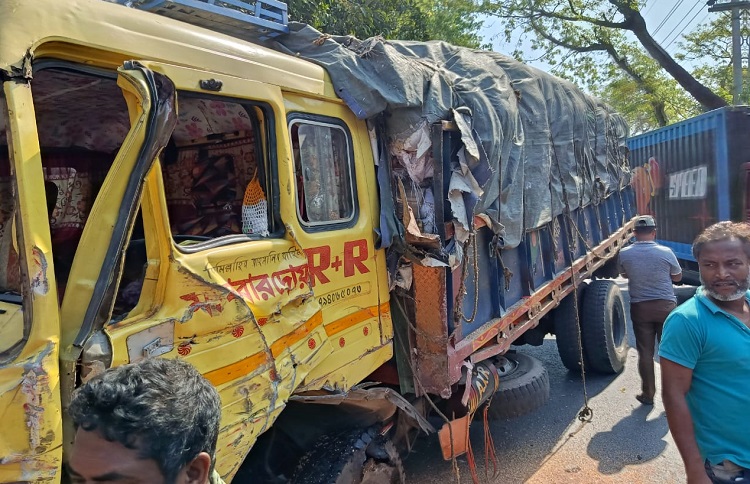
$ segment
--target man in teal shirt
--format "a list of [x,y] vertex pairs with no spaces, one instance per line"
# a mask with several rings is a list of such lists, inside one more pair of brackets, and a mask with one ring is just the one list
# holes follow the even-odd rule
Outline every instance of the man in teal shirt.
[[693,254],[698,263],[702,285],[694,297],[673,311],[666,321],[660,348],[662,379],[662,396],[670,429],[684,462],[689,484],[700,483],[750,483],[750,374],[750,253],[750,225],[743,223],[721,222],[711,226],[697,237],[693,245]]

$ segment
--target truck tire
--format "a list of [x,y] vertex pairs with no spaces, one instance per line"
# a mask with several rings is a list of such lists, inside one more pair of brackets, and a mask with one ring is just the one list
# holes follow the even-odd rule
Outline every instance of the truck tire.
[[527,414],[543,406],[549,399],[550,394],[549,377],[547,371],[538,359],[519,353],[510,353],[503,356],[511,362],[512,368],[505,374],[499,371],[499,384],[498,388],[489,404],[488,418],[492,420],[514,418]]
[[405,484],[405,476],[400,455],[392,441],[377,435],[372,428],[365,430],[356,430],[332,436],[328,435],[321,438],[313,449],[303,456],[290,482],[294,484]]
[[[587,283],[582,283],[578,287],[576,292],[571,293],[562,300],[560,304],[554,311],[552,315],[557,344],[558,353],[563,364],[567,369],[577,372],[581,372],[581,343],[583,339],[582,333],[579,340],[579,331],[582,331],[582,319],[583,295],[587,287]],[[583,351],[584,363],[587,363],[587,357]],[[576,307],[575,300],[576,295],[578,299]]]
[[598,269],[594,273],[594,277],[601,278],[618,278],[620,275],[620,271],[618,257],[614,256]]
[[593,280],[583,295],[583,319],[582,324],[584,348],[590,368],[597,372],[608,374],[618,373],[623,370],[627,356],[628,343],[626,314],[623,298],[620,290],[616,283],[610,280]]

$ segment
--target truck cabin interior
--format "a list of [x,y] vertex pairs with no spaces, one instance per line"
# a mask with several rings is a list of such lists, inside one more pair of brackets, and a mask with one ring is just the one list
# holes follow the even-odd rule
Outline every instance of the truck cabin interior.
[[[177,244],[205,243],[221,237],[257,238],[277,233],[280,225],[277,221],[268,182],[270,171],[269,157],[263,152],[269,148],[262,127],[267,125],[267,109],[263,105],[178,92],[178,123],[168,145],[160,157],[169,222],[173,238]],[[36,71],[31,83],[45,184],[39,188],[39,197],[46,196],[56,280],[60,299],[64,297],[66,282],[85,226],[101,187],[130,128],[130,122],[124,97],[112,74],[56,66]],[[21,293],[19,264],[11,226],[16,206],[9,160],[6,101],[0,98],[3,113],[0,117],[0,293]],[[146,259],[143,223],[139,212],[127,251],[114,317],[124,315],[137,304]]]

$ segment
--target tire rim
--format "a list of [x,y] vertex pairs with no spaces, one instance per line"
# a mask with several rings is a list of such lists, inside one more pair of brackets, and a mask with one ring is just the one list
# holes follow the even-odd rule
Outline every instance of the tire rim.
[[517,361],[513,359],[503,356],[497,358],[494,363],[499,375],[506,378],[514,374],[519,366]]

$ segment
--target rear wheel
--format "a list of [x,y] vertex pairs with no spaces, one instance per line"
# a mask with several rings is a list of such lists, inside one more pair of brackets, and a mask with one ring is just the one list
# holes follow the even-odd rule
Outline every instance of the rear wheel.
[[594,272],[594,276],[600,278],[615,278],[619,277],[620,273],[619,263],[617,255],[608,260],[607,262]]
[[627,356],[628,343],[627,338],[627,326],[624,302],[620,289],[615,282],[608,280],[596,280],[591,282],[583,297],[583,319],[582,324],[584,349],[587,356],[587,362],[592,370],[602,373],[611,374],[618,373],[623,370]]
[[[581,326],[583,297],[587,284],[583,283],[578,286],[576,291],[565,297],[554,311],[552,315],[557,344],[558,353],[563,364],[568,370],[579,372],[581,371],[581,358],[582,354],[581,347],[582,335],[579,334],[582,330]],[[583,356],[585,362],[587,361],[585,353]]]
[[497,365],[499,377],[499,386],[489,405],[488,418],[493,419],[504,419],[517,417],[531,412],[541,407],[549,400],[550,390],[548,373],[540,361],[530,356],[519,353],[509,353],[498,359]]

